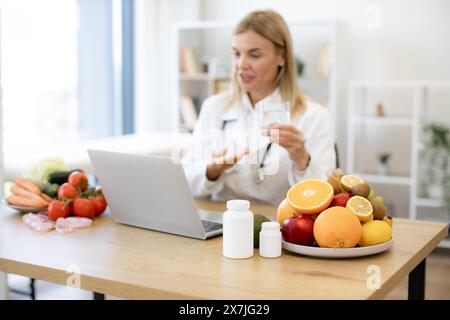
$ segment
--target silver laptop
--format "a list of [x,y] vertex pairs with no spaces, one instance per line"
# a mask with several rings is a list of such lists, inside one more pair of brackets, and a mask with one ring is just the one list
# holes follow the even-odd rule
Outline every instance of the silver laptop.
[[130,154],[96,150],[88,150],[89,157],[93,165],[95,174],[101,186],[107,201],[113,219],[119,223],[200,239],[205,239],[222,233],[222,213],[206,211],[196,208],[182,165],[174,162],[169,158],[155,156]]

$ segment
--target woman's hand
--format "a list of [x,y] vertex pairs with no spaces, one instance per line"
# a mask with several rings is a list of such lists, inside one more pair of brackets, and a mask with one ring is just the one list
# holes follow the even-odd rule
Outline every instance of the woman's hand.
[[217,180],[224,171],[230,168],[240,161],[243,157],[249,153],[249,149],[246,148],[241,152],[237,154],[233,155],[227,157],[226,154],[228,150],[226,148],[222,150],[213,153],[213,159],[211,163],[207,167],[206,176],[208,180],[213,181]]
[[294,163],[298,170],[305,170],[309,164],[310,156],[308,152],[305,147],[305,141],[303,133],[295,127],[291,125],[285,124],[278,124],[270,126],[269,130],[270,134],[270,140],[278,144],[287,150],[290,158]]

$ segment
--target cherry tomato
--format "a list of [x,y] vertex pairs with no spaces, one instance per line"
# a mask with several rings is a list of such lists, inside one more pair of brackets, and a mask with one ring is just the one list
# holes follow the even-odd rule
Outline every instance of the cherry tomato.
[[96,213],[96,210],[94,205],[90,199],[82,198],[77,198],[73,203],[73,211],[75,216],[89,218],[91,219],[95,217]]
[[76,171],[69,175],[68,182],[70,184],[76,188],[74,189],[76,189],[82,192],[86,191],[88,188],[89,183],[88,182],[88,178],[86,174],[82,172]]
[[75,198],[79,193],[79,191],[75,189],[76,188],[72,185],[68,183],[63,183],[58,190],[58,198],[62,198],[71,199]]
[[92,198],[90,199],[93,204],[94,204],[96,211],[96,216],[99,216],[105,211],[107,204],[106,200],[104,196],[98,196],[94,198]]
[[66,205],[65,201],[64,201],[55,200],[51,201],[48,207],[48,217],[52,220],[56,220],[61,217],[64,218],[68,217],[71,213],[72,209],[72,204]]

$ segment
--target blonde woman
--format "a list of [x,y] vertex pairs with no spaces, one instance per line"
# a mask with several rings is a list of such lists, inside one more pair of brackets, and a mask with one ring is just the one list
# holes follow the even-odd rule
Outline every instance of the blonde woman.
[[[202,106],[198,122],[194,130],[192,150],[184,162],[184,166],[191,190],[195,197],[208,197],[213,200],[222,201],[235,198],[247,199],[277,205],[284,198],[289,187],[301,180],[309,178],[325,178],[335,168],[334,131],[328,110],[307,99],[298,88],[295,60],[290,32],[284,19],[276,12],[272,10],[251,12],[240,21],[233,31],[232,44],[232,71],[231,88],[229,92],[206,99]],[[260,132],[258,107],[267,101],[287,101],[290,106],[290,123],[280,123],[270,126],[267,137],[259,136],[255,148],[249,148],[249,132]],[[222,137],[225,141],[220,147],[215,143],[217,136]]]

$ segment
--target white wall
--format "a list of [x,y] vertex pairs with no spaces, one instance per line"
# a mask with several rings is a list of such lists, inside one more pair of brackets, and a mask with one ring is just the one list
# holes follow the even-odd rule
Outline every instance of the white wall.
[[191,21],[200,19],[200,0],[178,0],[174,1],[160,0],[137,0],[135,6],[135,28],[136,32],[135,47],[135,82],[136,86],[135,91],[136,106],[135,127],[137,132],[146,132],[154,130],[170,130],[173,116],[171,108],[173,95],[171,91],[172,71],[172,25],[179,21]]

